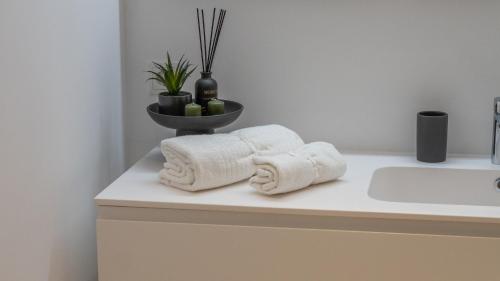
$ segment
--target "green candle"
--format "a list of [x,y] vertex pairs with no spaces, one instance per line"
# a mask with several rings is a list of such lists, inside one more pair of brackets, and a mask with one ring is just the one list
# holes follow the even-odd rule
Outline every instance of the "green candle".
[[190,103],[192,104],[187,104],[185,107],[185,116],[201,116],[201,106],[195,103]]
[[224,102],[220,100],[214,99],[213,99],[208,102],[207,111],[208,111],[208,115],[215,115],[224,114]]

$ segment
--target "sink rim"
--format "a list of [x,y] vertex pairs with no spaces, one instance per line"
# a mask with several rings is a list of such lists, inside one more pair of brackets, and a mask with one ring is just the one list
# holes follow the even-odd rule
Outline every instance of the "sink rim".
[[[434,205],[463,206],[486,207],[500,207],[500,188],[496,183],[500,178],[500,171],[496,169],[486,169],[481,167],[459,168],[454,167],[402,166],[384,166],[374,170],[370,179],[366,194],[372,199],[378,201],[407,204],[430,204]],[[410,189],[403,187],[394,187],[397,185],[414,185],[417,180],[413,181],[409,180],[403,183],[398,179],[391,182],[386,180],[387,175],[381,174],[388,172],[393,173],[398,171],[413,173],[417,177],[434,176],[422,174],[427,172],[434,173],[438,172],[439,177],[433,182],[424,182],[417,188]],[[490,191],[485,190],[479,191],[482,193],[473,192],[475,187],[462,187],[464,182],[471,181],[469,177],[473,176],[477,178],[479,173],[484,174],[493,179],[489,181]],[[451,174],[455,173],[463,177],[464,181],[458,183],[456,178],[447,179],[442,177],[442,172]],[[487,191],[491,193],[491,189],[499,195],[498,197],[487,197]],[[482,183],[472,183],[473,185],[482,184],[483,187],[487,178],[481,178]],[[447,189],[447,195],[452,195],[444,198],[442,192]],[[443,181],[449,181],[450,185],[443,185]],[[463,198],[468,191],[470,193],[467,198]],[[412,194],[417,196],[412,198],[406,194]],[[454,187],[458,184],[458,188],[453,190],[449,190]],[[393,192],[393,194],[387,194],[387,192]],[[430,190],[428,186],[436,191]],[[424,195],[425,191],[430,193]],[[403,197],[396,197],[403,194]],[[472,175],[467,175],[471,173],[475,173]],[[425,189],[419,187],[425,186]],[[425,196],[429,196],[424,199]]]

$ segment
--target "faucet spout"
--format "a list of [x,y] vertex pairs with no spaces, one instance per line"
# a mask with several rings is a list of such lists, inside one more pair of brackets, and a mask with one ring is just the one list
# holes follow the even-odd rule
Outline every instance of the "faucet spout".
[[494,110],[493,131],[492,135],[493,135],[492,147],[491,160],[493,164],[500,165],[500,97],[496,97],[494,100]]

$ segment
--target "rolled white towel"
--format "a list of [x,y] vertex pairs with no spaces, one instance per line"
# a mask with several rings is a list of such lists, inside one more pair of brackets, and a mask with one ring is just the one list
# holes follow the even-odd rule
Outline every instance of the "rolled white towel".
[[343,157],[332,144],[324,142],[314,142],[305,145],[291,152],[277,155],[267,156],[254,156],[254,162],[257,166],[256,172],[250,180],[250,185],[260,192],[266,194],[276,194],[289,192],[301,189],[310,186],[310,185],[334,180],[344,175],[347,167]]
[[294,132],[280,125],[268,125],[237,130],[229,134],[195,135],[177,137],[164,140],[161,144],[161,150],[166,159],[164,167],[160,173],[160,181],[166,185],[190,191],[195,191],[223,186],[249,178],[254,174],[256,169],[252,158],[254,154],[271,155],[282,153],[298,148],[304,144],[301,138]]

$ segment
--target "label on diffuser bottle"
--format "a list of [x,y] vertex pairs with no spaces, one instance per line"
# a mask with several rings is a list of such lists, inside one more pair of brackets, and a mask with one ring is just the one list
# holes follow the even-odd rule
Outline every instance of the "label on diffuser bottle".
[[209,99],[216,98],[217,96],[217,90],[204,90],[203,93],[203,98],[205,99]]

